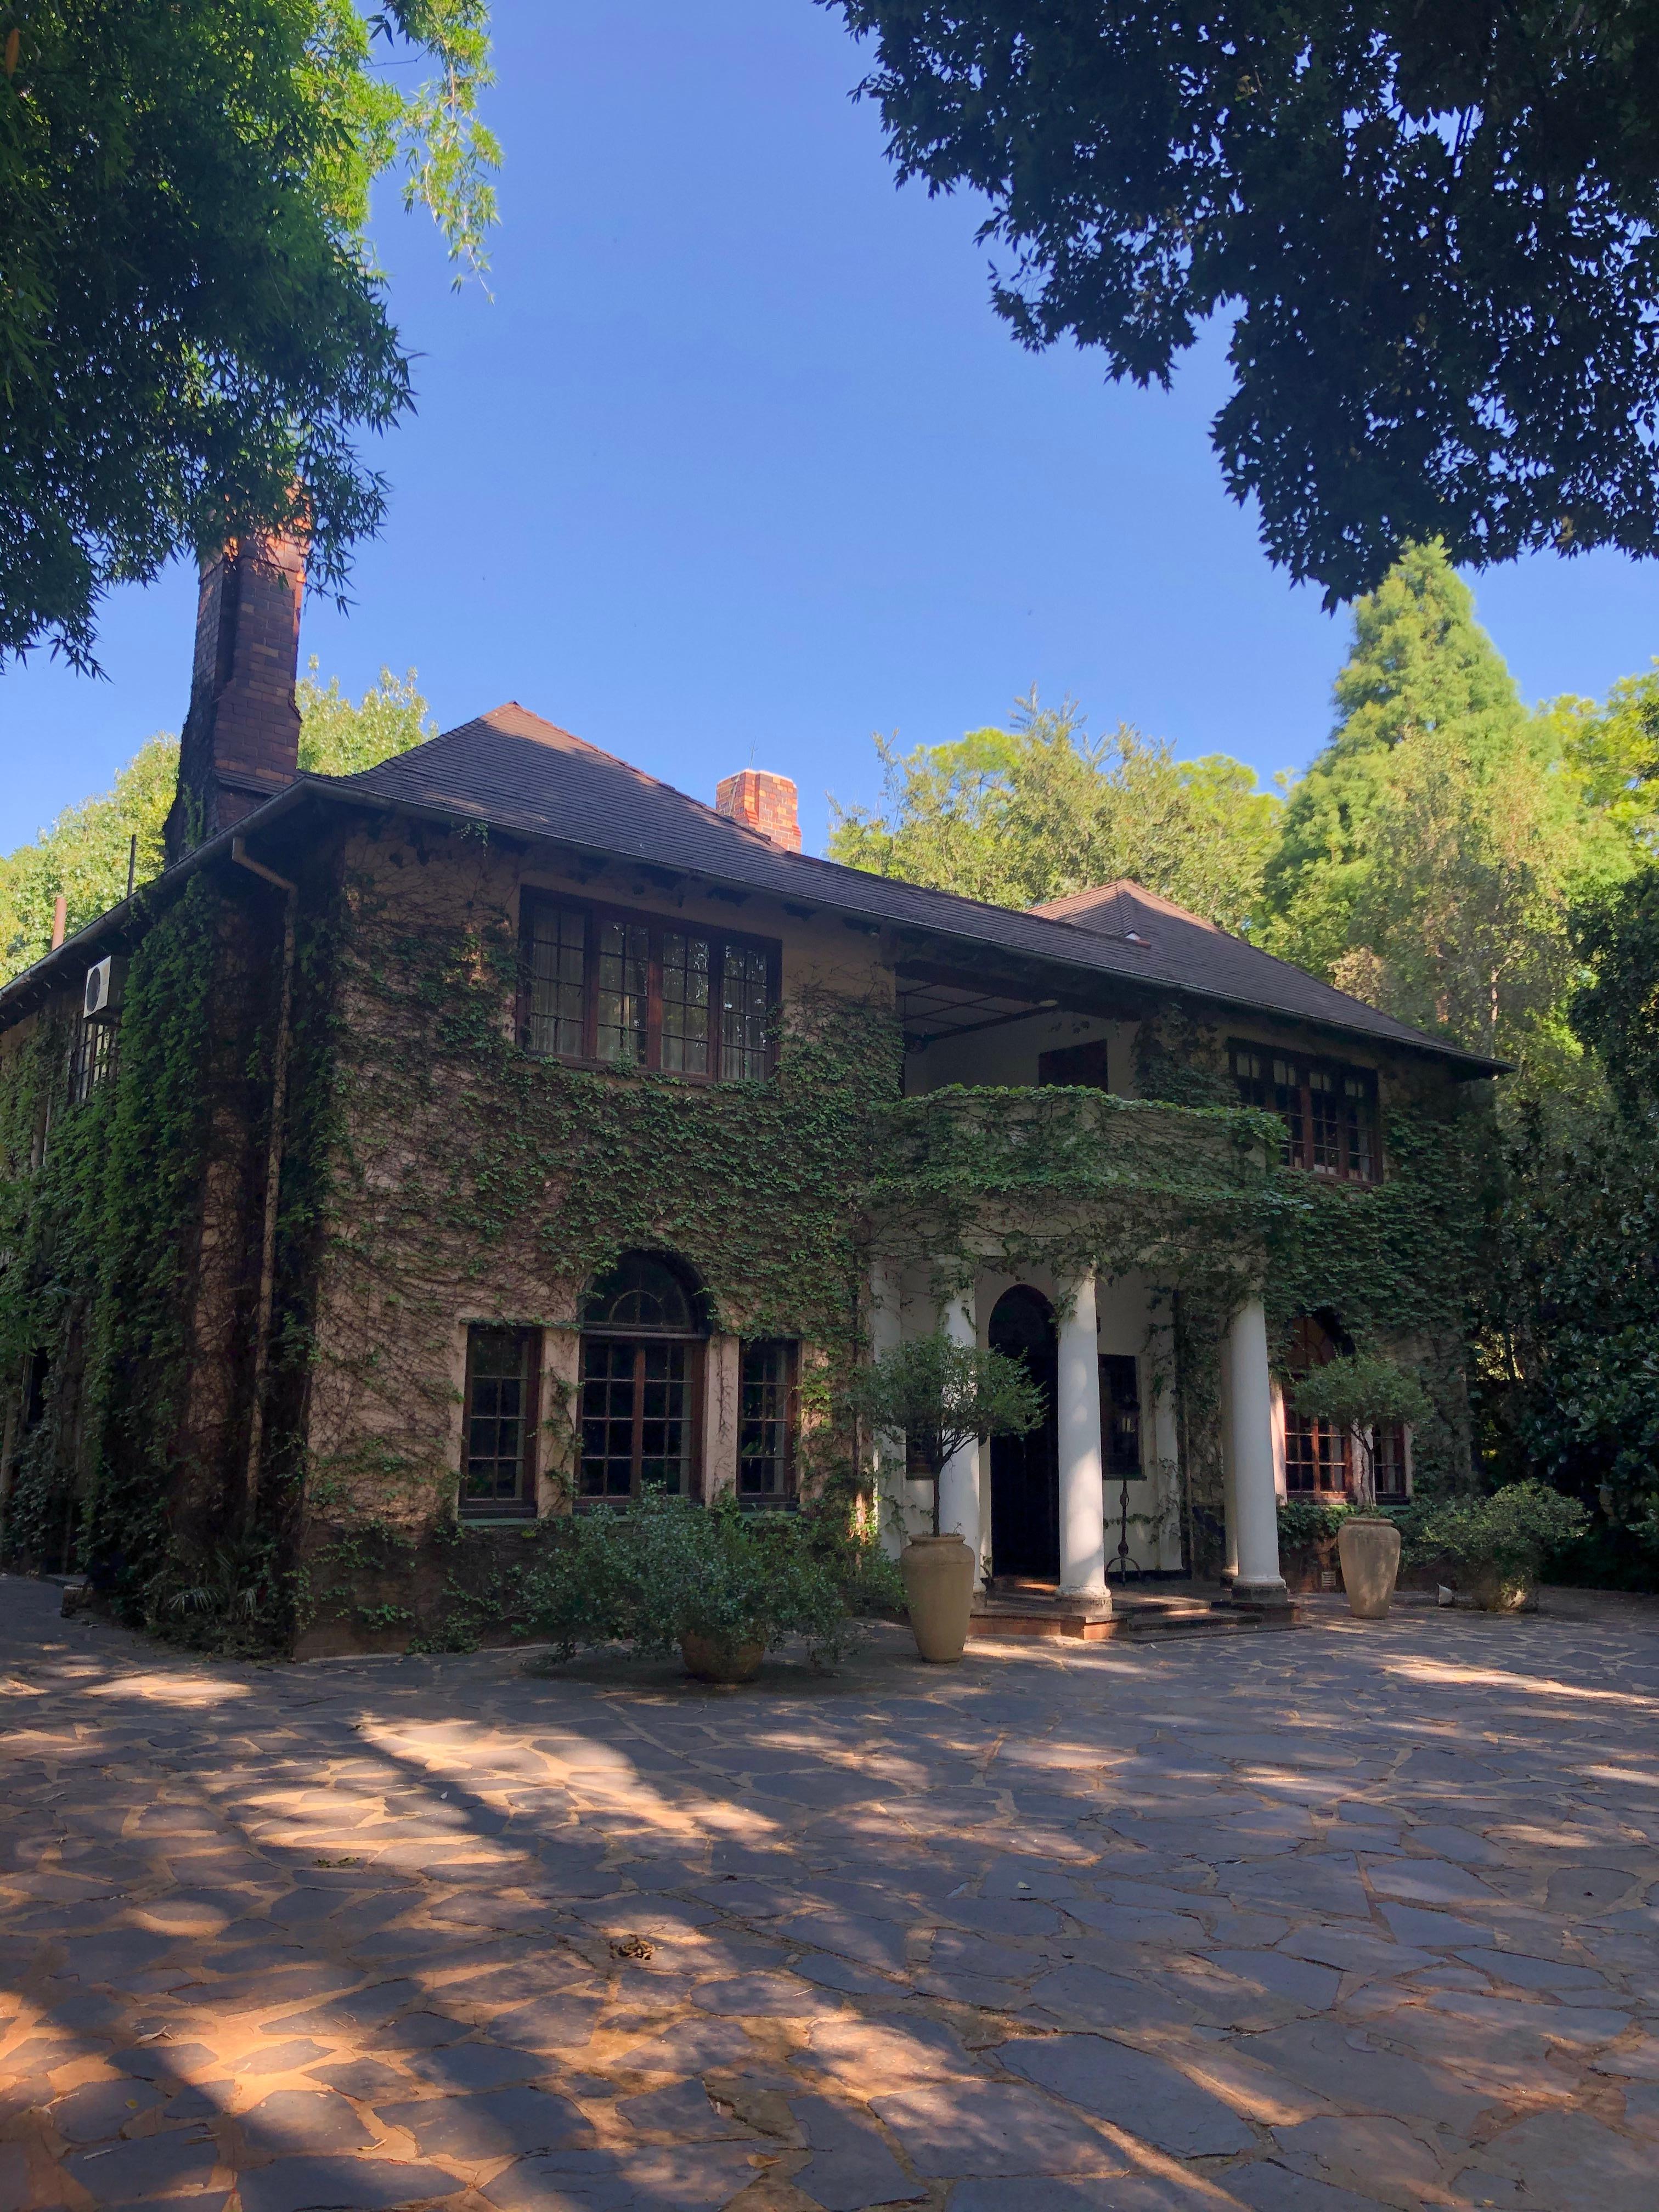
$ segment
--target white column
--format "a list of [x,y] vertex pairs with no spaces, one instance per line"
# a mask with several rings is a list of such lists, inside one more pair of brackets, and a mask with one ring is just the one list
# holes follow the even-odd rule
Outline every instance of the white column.
[[1240,1309],[1230,1326],[1227,1343],[1233,1468],[1232,1500],[1237,1562],[1234,1596],[1264,1602],[1287,1602],[1285,1586],[1279,1572],[1270,1381],[1264,1310],[1260,1300],[1253,1298]]
[[[973,1439],[957,1451],[945,1464],[939,1486],[939,1533],[959,1534],[980,1557],[981,1511],[978,1439]],[[951,1293],[944,1303],[940,1318],[945,1334],[953,1343],[971,1349],[977,1348],[975,1291],[971,1287],[964,1291]]]
[[[908,1522],[906,1513],[905,1449],[902,1435],[880,1431],[871,1438],[880,1544],[890,1557],[896,1558],[902,1548]],[[878,1259],[872,1264],[870,1287],[869,1333],[872,1358],[878,1360],[896,1348],[902,1338],[902,1275],[896,1262]]]
[[1067,1311],[1058,1325],[1057,1412],[1059,1466],[1060,1594],[1109,1607],[1104,1575],[1105,1553],[1099,1365],[1095,1279],[1091,1274],[1060,1288]]
[[1223,1532],[1223,1578],[1230,1581],[1237,1577],[1238,1559],[1237,1546],[1237,1467],[1231,1333],[1222,1340],[1219,1356],[1220,1416],[1223,1472],[1224,1528]]
[[1155,1506],[1158,1517],[1157,1563],[1160,1570],[1178,1571],[1182,1563],[1181,1470],[1176,1401],[1174,1331],[1168,1321],[1153,1321],[1150,1333],[1151,1363],[1155,1376],[1151,1412]]

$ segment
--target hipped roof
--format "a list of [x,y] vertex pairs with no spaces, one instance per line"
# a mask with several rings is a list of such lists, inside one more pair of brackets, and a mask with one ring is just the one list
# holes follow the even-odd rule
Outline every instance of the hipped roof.
[[[1023,913],[886,878],[775,846],[762,834],[511,702],[352,777],[304,776],[238,824],[238,834],[252,839],[306,799],[388,808],[430,818],[471,820],[523,836],[775,897],[896,933],[898,957],[961,962],[979,973],[986,962],[1050,971],[1039,994],[1108,981],[1168,991],[1254,1014],[1277,1016],[1433,1057],[1466,1076],[1496,1073],[1504,1065],[1400,1022],[1132,884],[1117,882]],[[133,922],[127,902],[0,990],[0,1026]],[[191,854],[140,896],[153,900],[228,847],[228,834]]]

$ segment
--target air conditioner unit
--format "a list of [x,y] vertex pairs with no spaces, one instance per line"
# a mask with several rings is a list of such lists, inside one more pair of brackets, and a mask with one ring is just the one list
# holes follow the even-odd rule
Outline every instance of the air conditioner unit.
[[88,971],[82,1007],[86,1020],[114,1021],[120,1012],[127,963],[125,957],[106,956]]

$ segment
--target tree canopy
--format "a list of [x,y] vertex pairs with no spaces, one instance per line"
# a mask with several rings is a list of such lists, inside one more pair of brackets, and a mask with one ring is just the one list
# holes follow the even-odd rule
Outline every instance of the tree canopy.
[[[255,526],[307,530],[313,578],[337,591],[351,544],[379,525],[385,487],[356,448],[358,434],[384,428],[410,404],[410,374],[365,234],[370,184],[400,165],[406,202],[431,209],[458,262],[477,265],[493,209],[494,141],[477,118],[477,89],[489,81],[488,0],[387,0],[372,15],[343,0],[34,0],[25,9],[0,0],[0,659],[46,642],[82,667],[94,665],[95,603],[110,583],[152,578],[167,561]],[[433,82],[405,89],[374,65],[377,40],[393,61],[429,60]]]
[[[118,775],[112,789],[66,809],[33,841],[0,856],[0,982],[21,970],[49,950],[56,897],[64,895],[70,934],[117,903],[125,894],[132,837],[137,837],[135,880],[141,884],[160,873],[164,865],[163,828],[176,785],[179,750],[177,738],[164,733],[150,738]],[[401,680],[386,669],[356,704],[343,695],[337,677],[321,685],[314,659],[295,689],[302,720],[299,763],[303,771],[336,775],[356,773],[434,736],[435,728],[411,671]]]
[[1659,13],[1636,0],[1564,9],[1547,0],[1483,0],[1438,9],[1412,0],[1242,0],[1194,8],[1091,0],[826,0],[875,51],[861,91],[878,101],[899,177],[983,195],[989,210],[979,234],[1007,252],[993,277],[993,304],[1029,347],[1068,337],[1103,351],[1110,376],[1164,385],[1211,317],[1231,316],[1232,392],[1212,423],[1212,441],[1231,494],[1259,501],[1263,541],[1273,560],[1325,586],[1328,605],[1378,586],[1402,544],[1442,538],[1460,566],[1608,544],[1643,556],[1659,549],[1659,356],[1653,310],[1659,290]]
[[1252,769],[1221,754],[1177,762],[1170,747],[1121,724],[1109,738],[1089,740],[1076,707],[1042,709],[1034,693],[1017,705],[1011,728],[980,728],[955,743],[898,753],[890,741],[875,740],[885,769],[884,811],[833,805],[830,856],[845,863],[993,902],[1024,908],[1126,875],[1230,929],[1243,930],[1255,909],[1276,829],[1278,797],[1259,789]]

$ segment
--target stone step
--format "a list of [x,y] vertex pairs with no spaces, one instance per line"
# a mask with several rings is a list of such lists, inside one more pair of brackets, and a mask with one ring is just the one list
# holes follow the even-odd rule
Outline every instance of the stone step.
[[1142,1601],[1121,1607],[1106,1617],[1049,1602],[1023,1605],[1013,1600],[993,1598],[975,1609],[969,1626],[969,1640],[1069,1639],[1086,1642],[1159,1640],[1198,1635],[1216,1636],[1293,1628],[1304,1625],[1297,1607],[1253,1607],[1221,1601]]

